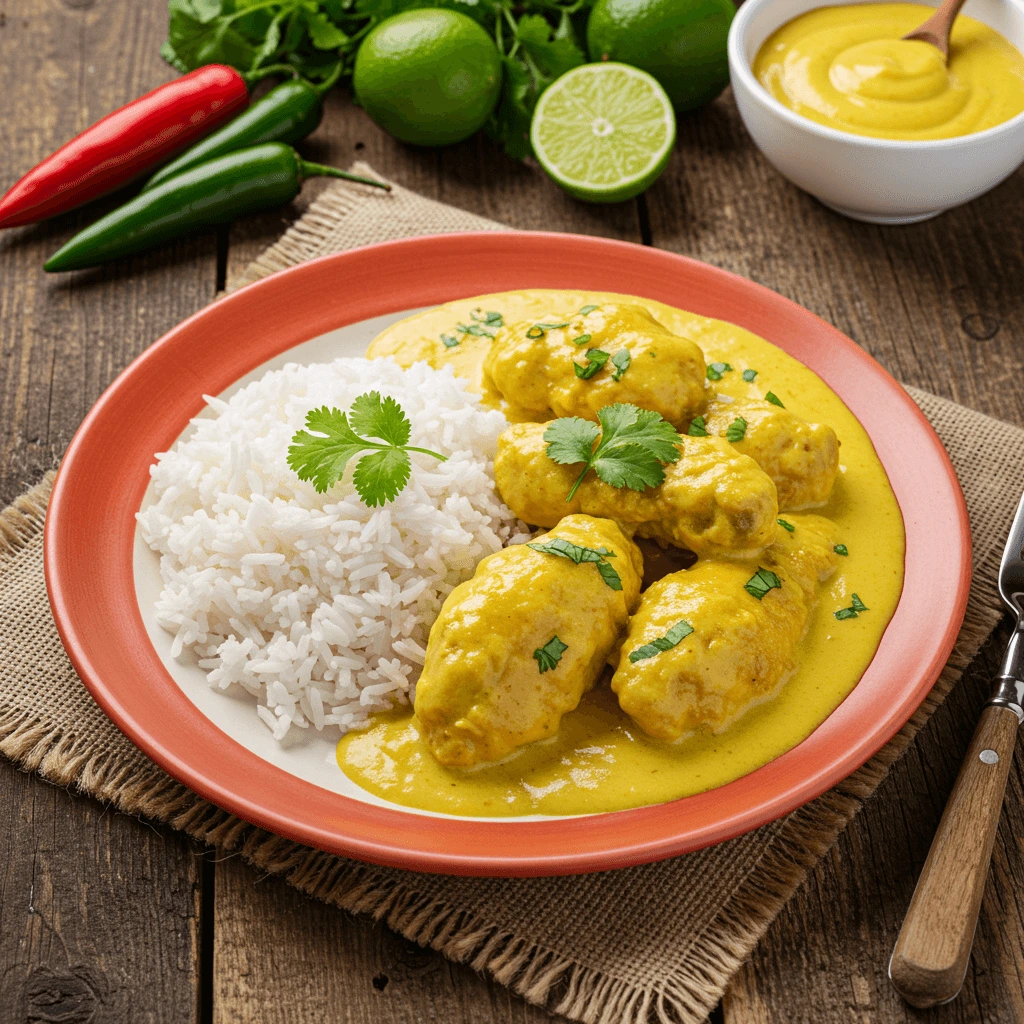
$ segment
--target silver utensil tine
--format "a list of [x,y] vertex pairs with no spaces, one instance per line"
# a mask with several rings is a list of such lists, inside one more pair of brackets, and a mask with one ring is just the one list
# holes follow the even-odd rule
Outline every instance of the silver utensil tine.
[[1024,599],[1024,496],[1022,496],[1013,519],[1000,565],[998,584],[1001,598],[1019,618],[1024,610],[1022,603]]

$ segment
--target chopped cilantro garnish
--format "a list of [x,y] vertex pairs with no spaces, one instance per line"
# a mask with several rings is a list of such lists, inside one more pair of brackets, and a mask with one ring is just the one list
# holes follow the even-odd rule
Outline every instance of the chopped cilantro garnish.
[[777,521],[778,525],[782,526],[786,531],[791,533],[795,532],[795,526],[787,521],[783,519],[779,518]]
[[504,327],[502,313],[495,311],[484,311],[478,308],[470,311],[470,317],[474,320],[488,326],[499,327]]
[[749,383],[754,381],[758,374],[758,371],[753,369],[747,369],[742,372],[742,378],[744,381]]
[[717,381],[721,380],[724,373],[733,370],[730,364],[723,362],[714,362],[707,365],[706,372],[707,379],[713,381]]
[[492,331],[488,330],[480,324],[475,322],[467,325],[460,323],[456,325],[456,330],[460,332],[473,336],[486,337],[493,340],[496,336]]
[[569,647],[555,635],[544,645],[533,652],[533,656],[537,661],[541,675],[546,671],[555,669],[560,661],[563,654]]
[[586,315],[601,308],[597,305],[589,304],[583,306],[579,311],[579,315]]
[[708,437],[709,434],[706,428],[706,421],[704,416],[697,416],[692,419],[687,432],[689,436],[698,437]]
[[546,453],[553,462],[565,465],[584,463],[583,469],[566,498],[569,502],[589,470],[593,468],[600,480],[618,488],[626,487],[639,491],[662,484],[665,474],[662,465],[678,461],[681,455],[678,445],[681,439],[675,429],[656,412],[625,403],[617,403],[600,409],[597,413],[599,424],[577,417],[560,418],[550,423],[543,436],[547,443]]
[[747,427],[747,421],[742,417],[737,417],[729,426],[726,431],[726,439],[731,442],[737,442],[744,439]]
[[653,657],[676,646],[687,636],[694,632],[693,627],[685,620],[681,620],[666,633],[663,637],[659,637],[648,643],[641,646],[629,654],[629,661],[633,663]]
[[624,348],[617,352],[610,358],[614,368],[612,376],[613,381],[619,382],[631,363],[631,357],[628,349]]
[[766,401],[781,408],[785,408],[781,400],[772,391],[768,391],[765,396]]
[[452,348],[457,346],[460,344],[459,339],[449,334],[442,333],[440,337],[446,348]]
[[556,323],[537,323],[533,325],[527,330],[526,335],[528,338],[536,340],[544,336],[550,330],[564,328],[569,326],[569,322],[560,322]]
[[591,339],[591,334],[585,333],[573,339],[573,343],[578,346],[588,343]]
[[[324,407],[312,410],[306,416],[306,429],[296,432],[287,453],[287,462],[301,480],[312,482],[317,492],[324,493],[341,478],[350,459],[368,449],[373,453],[360,456],[353,477],[353,484],[364,503],[372,507],[393,500],[408,482],[411,471],[409,452],[428,454],[441,461],[446,461],[446,456],[426,449],[407,445],[412,430],[410,421],[396,400],[373,391],[359,396],[353,402],[347,415],[339,409]],[[359,434],[368,435],[381,441],[368,440]]]
[[782,585],[780,578],[772,571],[759,567],[756,573],[744,586],[745,590],[758,600],[762,600],[771,589],[781,589]]
[[834,613],[836,619],[843,620],[858,617],[858,614],[869,610],[857,594],[853,593],[851,596],[851,607],[840,609]]
[[586,562],[595,564],[602,579],[613,590],[622,591],[621,578],[607,559],[616,556],[615,552],[603,547],[595,549],[575,544],[562,538],[555,538],[546,543],[528,543],[528,547],[539,552],[561,556],[579,564]]
[[835,553],[841,556],[848,556],[849,552],[847,546],[844,544],[836,544],[833,549]]
[[585,355],[587,362],[586,366],[573,362],[575,373],[578,378],[584,380],[589,380],[599,372],[611,357],[609,353],[601,349],[593,348],[586,351]]

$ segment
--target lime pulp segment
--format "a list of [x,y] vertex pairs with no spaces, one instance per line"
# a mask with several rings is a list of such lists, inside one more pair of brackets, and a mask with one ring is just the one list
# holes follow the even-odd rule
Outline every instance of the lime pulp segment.
[[675,141],[675,118],[669,97],[652,76],[631,66],[615,63],[596,63],[577,67],[556,80],[541,96],[532,119],[531,140],[537,158],[547,172],[564,187],[584,198],[628,198],[650,185],[665,166]]

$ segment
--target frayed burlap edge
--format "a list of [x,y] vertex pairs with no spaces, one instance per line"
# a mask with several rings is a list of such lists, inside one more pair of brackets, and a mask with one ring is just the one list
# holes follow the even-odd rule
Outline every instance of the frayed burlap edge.
[[[411,940],[486,973],[528,1001],[585,1024],[646,1024],[650,1021],[696,1024],[704,1019],[776,915],[945,698],[1000,617],[986,594],[974,594],[952,658],[924,703],[888,745],[837,787],[788,816],[760,861],[673,975],[656,987],[644,988],[583,966],[548,948],[491,925],[480,916],[448,905],[417,892],[415,874],[404,875],[402,883],[383,877],[375,868],[296,844],[242,821],[203,800],[149,762],[127,764],[116,751],[98,752],[89,739],[53,728],[24,713],[0,716],[0,752],[21,768],[105,802],[122,811],[180,830],[224,855],[237,854],[263,872],[280,877],[309,896],[354,913],[368,913]],[[50,474],[0,515],[0,556],[15,554],[40,535],[54,474]]]

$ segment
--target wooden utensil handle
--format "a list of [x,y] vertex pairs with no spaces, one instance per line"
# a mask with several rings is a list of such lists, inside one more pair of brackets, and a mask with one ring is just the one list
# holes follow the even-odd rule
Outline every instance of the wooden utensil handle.
[[889,977],[896,989],[912,1006],[926,1008],[954,999],[962,986],[972,945],[1019,724],[1015,711],[990,704],[984,709],[938,827],[896,943],[889,966]]

